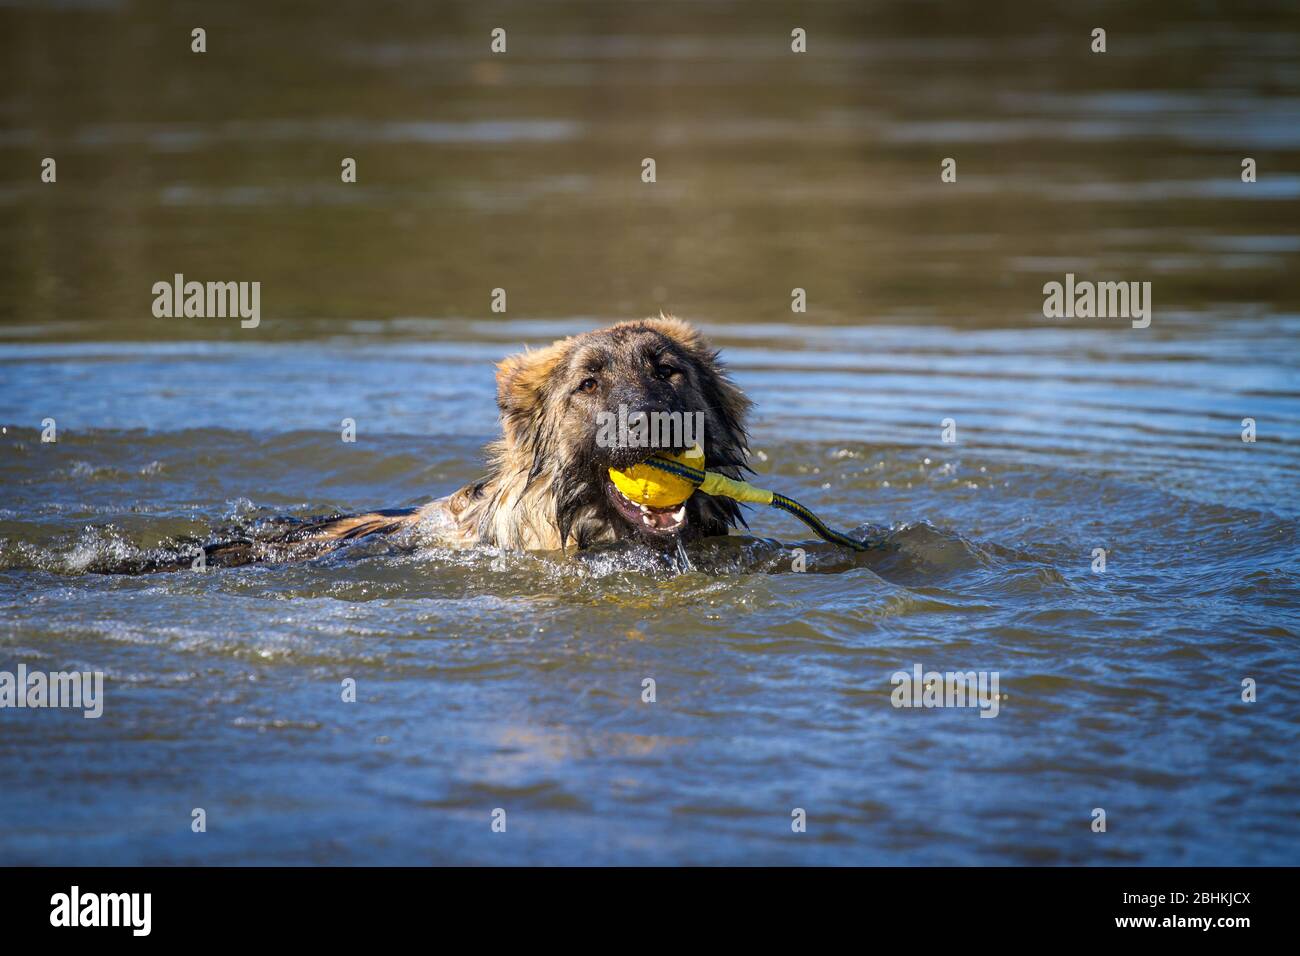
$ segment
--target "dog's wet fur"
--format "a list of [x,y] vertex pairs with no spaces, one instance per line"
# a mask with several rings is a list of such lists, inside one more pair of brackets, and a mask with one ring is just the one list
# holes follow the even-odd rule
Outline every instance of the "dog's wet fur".
[[[650,521],[608,481],[609,468],[628,469],[664,448],[605,447],[597,439],[602,413],[656,413],[703,414],[702,442],[708,468],[738,479],[750,471],[746,421],[751,402],[730,379],[714,348],[689,323],[664,316],[621,323],[508,357],[498,365],[496,377],[502,436],[488,446],[488,475],[425,507],[303,519],[278,519],[259,528],[258,533],[203,546],[204,562],[211,567],[305,559],[333,550],[343,542],[422,525],[459,547],[480,544],[520,550],[563,551],[630,539],[658,548],[673,548],[681,541],[725,534],[743,521],[737,502],[696,492],[686,502],[684,511]],[[189,559],[130,568],[134,571],[192,567]]]
[[[628,469],[661,449],[601,446],[596,440],[601,413],[617,416],[622,405],[630,418],[638,413],[703,413],[703,446],[709,467],[740,478],[749,457],[744,421],[751,403],[727,376],[714,349],[687,323],[668,317],[620,324],[563,340],[543,349],[512,356],[497,366],[497,397],[504,435],[489,448],[491,468],[488,477],[452,495],[447,505],[457,524],[480,543],[529,550],[579,549],[632,536],[662,537],[630,519],[608,477],[609,468]],[[688,499],[682,536],[723,535],[741,519],[735,501],[697,494]]]

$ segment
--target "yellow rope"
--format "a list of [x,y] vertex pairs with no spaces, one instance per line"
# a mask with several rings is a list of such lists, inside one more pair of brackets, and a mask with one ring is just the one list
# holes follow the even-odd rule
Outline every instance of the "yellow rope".
[[[710,495],[730,498],[738,501],[770,505],[793,515],[802,521],[824,540],[859,551],[869,550],[869,545],[829,528],[811,511],[797,501],[738,479],[733,479],[714,471],[708,471],[683,463],[681,455],[670,458],[656,456],[646,460],[645,464],[691,484],[697,490]],[[611,470],[611,478],[621,477],[621,472],[618,476]]]

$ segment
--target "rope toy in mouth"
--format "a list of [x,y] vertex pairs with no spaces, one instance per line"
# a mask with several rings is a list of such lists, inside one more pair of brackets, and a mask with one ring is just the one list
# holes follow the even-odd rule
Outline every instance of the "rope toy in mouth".
[[616,488],[630,500],[658,508],[669,507],[682,503],[697,490],[710,495],[730,498],[737,501],[768,505],[787,512],[800,519],[823,540],[859,551],[869,550],[869,545],[827,527],[814,513],[798,502],[785,496],[704,468],[704,451],[698,446],[680,454],[659,454],[625,471],[609,468],[609,475]]

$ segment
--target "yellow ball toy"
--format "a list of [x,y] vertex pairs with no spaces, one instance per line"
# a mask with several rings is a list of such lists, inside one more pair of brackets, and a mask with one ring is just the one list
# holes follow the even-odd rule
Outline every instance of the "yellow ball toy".
[[[652,507],[660,508],[671,507],[685,501],[696,489],[696,484],[663,471],[644,462],[624,471],[611,468],[608,473],[616,488],[629,500]],[[705,456],[702,448],[698,445],[677,455],[661,452],[658,456],[701,470],[705,468]]]

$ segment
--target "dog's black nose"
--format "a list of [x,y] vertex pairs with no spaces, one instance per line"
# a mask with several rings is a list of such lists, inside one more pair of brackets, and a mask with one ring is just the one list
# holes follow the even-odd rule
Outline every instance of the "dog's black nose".
[[683,408],[677,396],[667,387],[644,386],[635,383],[618,386],[610,392],[610,405],[603,417],[617,428],[601,430],[597,440],[610,467],[624,468],[636,464],[658,451],[678,452],[702,443],[701,427],[703,415],[693,415]]
[[634,382],[620,384],[611,389],[610,402],[627,415],[640,414],[668,413],[675,410],[676,397],[671,388],[656,382]]

